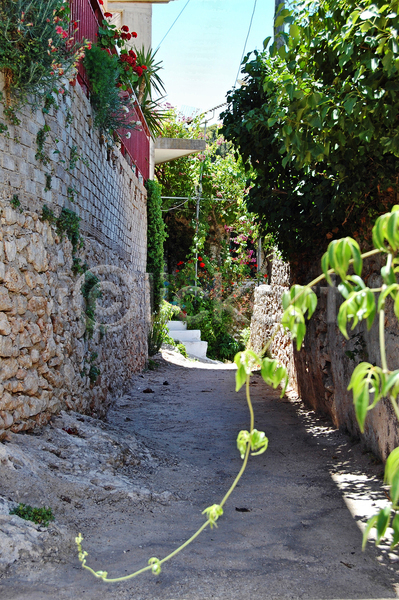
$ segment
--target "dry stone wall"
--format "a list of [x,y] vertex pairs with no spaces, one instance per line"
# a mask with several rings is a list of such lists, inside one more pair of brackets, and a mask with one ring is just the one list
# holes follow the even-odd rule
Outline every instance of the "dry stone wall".
[[[134,174],[131,167],[117,149],[109,149],[102,143],[94,127],[90,104],[78,85],[65,98],[58,96],[59,109],[45,116],[40,110],[32,114],[27,108],[20,113],[21,125],[10,126],[8,135],[0,135],[0,440],[9,429],[15,432],[43,424],[55,413],[64,408],[100,415],[104,415],[113,395],[133,373],[144,366],[147,355],[147,334],[149,319],[149,292],[146,271],[146,191]],[[96,317],[92,336],[88,330],[85,314],[86,302],[80,291],[86,275],[73,275],[72,245],[67,236],[61,236],[55,224],[41,219],[44,203],[58,217],[63,207],[72,210],[81,218],[80,227],[85,246],[78,251],[78,257],[99,280],[102,297],[97,300]],[[43,165],[35,158],[37,133],[46,123],[52,129],[44,149],[50,157],[49,165]],[[45,191],[48,173],[52,173],[50,190]]]
[[290,274],[289,265],[274,256],[268,265],[268,271],[269,285],[261,285],[255,288],[255,294],[253,315],[251,321],[250,347],[259,354],[274,334],[273,341],[268,349],[268,354],[278,359],[288,370],[291,386],[296,387],[296,376],[293,358],[293,349],[290,334],[285,333],[279,326],[282,314],[281,299],[284,292],[290,288]]
[[[337,326],[337,317],[342,298],[336,288],[319,286],[315,290],[318,297],[318,307],[307,325],[307,331],[301,352],[295,350],[288,334],[277,333],[269,352],[288,368],[291,383],[306,404],[315,410],[329,415],[337,428],[348,430],[354,437],[360,437],[369,449],[385,460],[392,449],[399,445],[399,427],[389,400],[384,399],[368,414],[364,433],[360,434],[353,405],[352,392],[347,390],[351,375],[356,365],[363,361],[380,364],[378,329],[376,321],[369,332],[363,322],[352,331],[348,328],[350,339],[346,341]],[[251,323],[251,345],[258,352],[263,348],[275,330],[282,314],[281,295],[290,284],[289,267],[274,259],[269,268],[271,285],[259,286],[256,291],[253,317]],[[392,370],[399,366],[399,327],[390,298],[386,305],[386,344],[388,365]],[[379,275],[382,264],[379,257],[371,257],[365,264],[363,276],[369,287],[380,287],[382,282]],[[309,274],[306,280],[310,281],[317,272]]]

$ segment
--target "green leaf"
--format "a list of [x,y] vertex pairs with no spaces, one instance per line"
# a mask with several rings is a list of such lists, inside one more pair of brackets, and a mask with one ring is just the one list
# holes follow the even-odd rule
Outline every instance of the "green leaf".
[[290,27],[289,33],[294,43],[294,46],[296,46],[300,38],[300,28],[294,22]]
[[377,517],[376,527],[377,531],[376,542],[377,546],[385,535],[386,531],[389,524],[391,512],[391,506],[389,505],[380,510]]
[[352,260],[355,273],[360,277],[362,270],[362,261],[359,244],[352,238],[348,237],[338,240],[334,240],[330,243],[326,252],[323,256],[321,263],[323,272],[329,284],[332,285],[331,279],[327,272],[331,268],[339,275],[342,281],[346,280],[348,276],[347,274],[350,262]]
[[390,454],[387,459],[385,467],[384,480],[387,484],[391,485],[394,478],[399,471],[399,447],[396,447]]
[[392,522],[393,534],[393,540],[391,545],[391,549],[393,549],[399,542],[399,513],[396,512],[395,516]]
[[348,115],[351,115],[353,111],[354,105],[355,105],[357,100],[356,97],[350,97],[352,98],[348,98],[344,103],[344,107]]
[[267,36],[263,42],[263,47],[265,51],[271,39],[271,36]]
[[[364,432],[364,426],[367,412],[373,408],[383,396],[385,380],[385,375],[380,367],[376,367],[366,362],[362,362],[353,371],[348,388],[353,390],[353,398],[357,420],[361,431]],[[370,392],[374,394],[374,400],[370,405]]]
[[375,527],[377,522],[378,516],[379,515],[373,515],[367,522],[367,524],[363,534],[362,546],[362,550],[364,550],[370,533],[371,529]]
[[234,360],[238,368],[236,372],[236,391],[239,391],[246,381],[247,377],[248,377],[252,374],[252,370],[260,364],[262,359],[251,350],[246,350],[243,352],[237,353]]

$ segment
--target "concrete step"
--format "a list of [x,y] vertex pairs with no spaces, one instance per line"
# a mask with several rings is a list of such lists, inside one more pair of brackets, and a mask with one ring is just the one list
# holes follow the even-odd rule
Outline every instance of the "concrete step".
[[207,350],[208,342],[204,341],[184,341],[184,345],[188,354],[195,357],[200,358],[206,358],[206,354]]
[[176,341],[183,343],[188,354],[197,358],[206,358],[208,342],[201,341],[201,330],[187,330],[187,324],[181,321],[168,321],[167,326],[169,331],[169,335]]
[[175,340],[179,340],[184,343],[186,341],[190,341],[192,342],[201,340],[201,330],[169,330],[170,337],[171,337]]
[[170,321],[166,323],[169,330],[170,331],[178,331],[187,330],[187,323],[186,323],[182,321]]

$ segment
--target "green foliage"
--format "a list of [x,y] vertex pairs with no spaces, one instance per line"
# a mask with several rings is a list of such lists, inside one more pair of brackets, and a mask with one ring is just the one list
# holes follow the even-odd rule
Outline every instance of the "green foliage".
[[[332,241],[322,259],[323,275],[319,276],[306,286],[294,286],[283,297],[283,305],[284,311],[282,323],[290,332],[293,338],[297,337],[297,348],[300,349],[306,330],[304,314],[308,310],[309,318],[316,308],[317,299],[311,288],[325,278],[330,285],[334,286],[331,275],[338,275],[341,280],[338,289],[345,300],[340,307],[337,319],[339,328],[344,336],[348,339],[347,328],[348,322],[352,321],[352,329],[362,320],[366,320],[367,326],[370,330],[378,311],[379,319],[379,335],[381,366],[365,362],[358,364],[352,374],[347,390],[352,390],[355,413],[361,432],[364,432],[368,412],[374,408],[382,398],[388,398],[396,416],[399,421],[399,408],[397,399],[399,392],[399,370],[389,370],[387,361],[385,338],[385,305],[388,297],[392,298],[395,314],[399,321],[399,283],[397,282],[399,241],[399,206],[395,205],[392,211],[378,217],[372,231],[372,237],[375,249],[361,254],[357,242],[350,238]],[[363,548],[366,543],[371,531],[376,528],[376,543],[379,544],[386,534],[389,525],[393,530],[392,549],[399,544],[399,448],[395,448],[388,457],[385,472],[385,481],[390,487],[390,497],[391,503],[368,520],[363,537]],[[381,269],[382,286],[378,288],[368,288],[361,277],[364,258],[381,253],[386,254],[386,263]],[[247,363],[238,358],[237,387],[242,386],[254,363],[261,363],[255,355],[247,353]],[[360,351],[356,350],[356,354],[362,354],[364,344],[359,344]],[[355,352],[346,352],[353,360]]]
[[100,281],[98,277],[89,271],[85,271],[85,278],[81,288],[82,295],[85,301],[86,331],[90,339],[93,335],[96,321],[95,320],[95,312],[98,299],[102,297],[102,293],[100,285]]
[[105,50],[94,44],[91,49],[86,52],[84,63],[91,85],[91,89],[90,100],[95,113],[94,122],[95,127],[99,129],[100,133],[106,136],[109,143],[113,143],[114,135],[118,130],[122,129],[127,131],[132,130],[136,127],[135,123],[130,121],[127,115],[131,111],[130,98],[121,94],[117,85],[120,72],[119,58],[117,54],[111,55]]
[[10,205],[16,210],[18,209],[21,214],[23,211],[23,209],[21,207],[21,203],[17,194],[13,194],[12,198],[10,201]]
[[15,111],[21,104],[28,103],[35,106],[55,90],[62,89],[66,78],[75,77],[77,64],[83,55],[87,42],[76,44],[70,36],[70,6],[62,0],[46,0],[46,2],[34,2],[30,0],[3,0],[0,4],[0,68],[5,78],[5,91],[2,101],[6,106],[10,120],[15,119]]
[[65,234],[72,245],[72,254],[75,255],[78,250],[84,247],[84,240],[80,232],[80,226],[81,218],[73,211],[64,207],[56,221],[57,231],[62,239]]
[[185,347],[183,343],[179,343],[176,345],[176,349],[180,352],[179,353],[186,358],[188,358],[188,355]]
[[[180,309],[164,301],[162,301],[159,311],[152,316],[152,325],[148,335],[148,354],[150,357],[157,353],[161,347],[162,343],[166,342],[169,338],[168,330],[166,324],[170,320],[175,316],[180,313]],[[173,339],[172,341],[174,345]]]
[[[293,15],[286,9],[282,18],[290,27],[290,32],[281,35],[286,46],[246,57],[243,68],[245,85],[229,94],[230,108],[225,112],[223,134],[233,143],[244,159],[256,172],[254,186],[249,192],[248,206],[262,217],[267,228],[274,236],[284,257],[296,261],[300,255],[311,255],[323,251],[328,239],[341,235],[368,236],[367,223],[385,210],[397,191],[399,140],[397,119],[399,82],[397,62],[399,52],[395,33],[399,25],[395,2],[361,0],[356,6],[349,0],[320,1],[300,4]],[[320,243],[314,244],[315,235]]]
[[54,521],[54,516],[50,507],[46,508],[46,507],[39,508],[21,503],[18,506],[10,510],[10,514],[14,514],[25,520],[29,520],[35,523],[43,526],[48,527],[50,521]]
[[163,252],[163,245],[166,235],[161,208],[162,204],[161,195],[161,188],[155,181],[147,180],[146,184],[147,194],[147,272],[152,273],[153,293],[153,312],[158,312],[162,297],[163,280],[161,276],[163,272],[164,265]]
[[41,220],[49,222],[50,224],[54,224],[57,222],[57,218],[52,209],[49,209],[47,205],[45,203],[42,208]]

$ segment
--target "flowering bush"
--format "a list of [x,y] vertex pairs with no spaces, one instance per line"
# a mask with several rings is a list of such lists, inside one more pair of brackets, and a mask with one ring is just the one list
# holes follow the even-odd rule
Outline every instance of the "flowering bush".
[[64,0],[46,0],[46,2],[33,2],[29,0],[3,0],[0,4],[0,67],[5,79],[5,94],[6,114],[15,116],[15,110],[28,101],[36,106],[53,91],[62,91],[65,78],[73,79],[76,73],[78,62],[83,58],[86,48],[90,48],[90,42],[84,41],[77,44],[71,31],[78,29],[78,23],[71,24],[69,3]]
[[126,24],[119,30],[110,21],[112,14],[107,12],[104,16],[107,17],[102,21],[102,25],[99,29],[99,38],[98,45],[109,53],[117,55],[119,50],[119,58],[118,60],[119,72],[117,84],[122,90],[127,91],[132,94],[134,84],[142,77],[143,73],[147,68],[145,64],[140,65],[137,61],[137,54],[126,43],[137,37],[137,32],[129,32],[129,28]]

